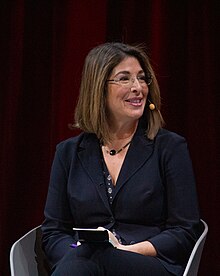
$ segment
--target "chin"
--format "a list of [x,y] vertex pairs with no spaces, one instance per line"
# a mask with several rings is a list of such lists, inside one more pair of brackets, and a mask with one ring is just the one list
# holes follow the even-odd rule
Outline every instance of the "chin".
[[140,112],[136,113],[130,114],[129,118],[134,120],[138,120],[142,117],[143,113],[144,112]]
[[143,115],[144,111],[145,110],[137,110],[135,111],[135,110],[130,113],[131,117],[135,117],[139,118]]

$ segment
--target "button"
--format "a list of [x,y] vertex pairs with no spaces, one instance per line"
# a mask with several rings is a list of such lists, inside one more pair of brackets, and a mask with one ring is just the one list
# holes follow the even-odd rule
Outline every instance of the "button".
[[111,181],[109,180],[111,180],[111,176],[109,174],[107,177],[107,180]]
[[112,192],[112,188],[110,186],[108,189],[108,193],[111,194]]

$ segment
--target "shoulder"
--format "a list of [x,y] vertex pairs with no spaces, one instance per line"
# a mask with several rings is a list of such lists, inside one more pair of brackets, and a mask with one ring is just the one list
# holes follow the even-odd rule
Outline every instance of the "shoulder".
[[155,138],[155,152],[159,158],[163,167],[164,167],[164,170],[170,169],[174,169],[178,170],[178,174],[179,173],[184,170],[186,172],[184,173],[189,173],[189,175],[193,175],[191,158],[188,146],[186,139],[182,136],[174,132],[169,131],[165,129],[161,129]]
[[79,150],[86,142],[91,140],[94,135],[95,134],[91,134],[83,132],[78,135],[73,137],[67,138],[69,139],[64,140],[57,144],[56,148],[56,152],[59,154],[64,155],[71,155],[75,152]]
[[156,135],[154,143],[155,143],[155,147],[158,148],[159,151],[166,152],[173,152],[181,148],[183,150],[188,148],[188,146],[185,137],[182,136],[174,132],[165,129],[161,129],[157,132],[159,133]]
[[159,130],[155,138],[155,142],[158,143],[180,143],[184,142],[185,144],[186,140],[185,137],[182,136],[176,133],[163,128]]
[[69,138],[58,143],[56,147],[57,150],[60,151],[67,149],[73,148],[74,147],[78,145],[84,137],[85,135],[85,133],[80,133],[79,135],[72,137]]

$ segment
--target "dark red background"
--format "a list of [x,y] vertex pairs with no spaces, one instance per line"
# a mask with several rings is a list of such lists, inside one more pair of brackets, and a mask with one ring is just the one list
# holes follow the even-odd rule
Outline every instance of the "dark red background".
[[43,210],[47,192],[50,168],[56,144],[61,140],[76,134],[68,129],[67,124],[71,122],[78,93],[81,71],[85,55],[93,47],[106,41],[122,41],[128,43],[145,43],[149,53],[160,83],[163,106],[162,110],[166,121],[166,127],[183,135],[187,138],[196,175],[198,193],[202,218],[209,224],[209,232],[200,267],[199,275],[220,275],[219,244],[219,197],[220,159],[219,150],[220,130],[219,91],[217,83],[219,79],[219,22],[220,14],[217,1],[157,0],[152,1],[132,0],[51,1],[22,0],[12,1],[2,0],[0,6],[0,129],[1,134],[0,153],[1,170],[0,175],[1,198],[0,205],[0,275],[9,275],[9,251],[13,242],[30,229],[43,221]]

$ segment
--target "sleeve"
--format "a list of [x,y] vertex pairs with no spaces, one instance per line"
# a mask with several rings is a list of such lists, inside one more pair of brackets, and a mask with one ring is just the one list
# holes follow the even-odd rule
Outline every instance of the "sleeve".
[[160,234],[154,237],[149,240],[155,247],[159,258],[171,264],[185,264],[197,239],[201,233],[200,219],[194,175],[191,161],[188,150],[187,144],[184,138],[177,135],[162,144],[161,166],[163,173],[163,178],[166,192],[167,208],[167,217],[164,229]]
[[57,148],[55,155],[52,166],[49,186],[47,198],[44,213],[45,219],[42,225],[42,241],[43,247],[49,262],[52,266],[56,263],[71,249],[69,245],[75,242],[74,235],[75,232],[72,230],[73,224],[73,218],[70,209],[67,194],[68,168],[66,158],[61,158],[60,147]]

